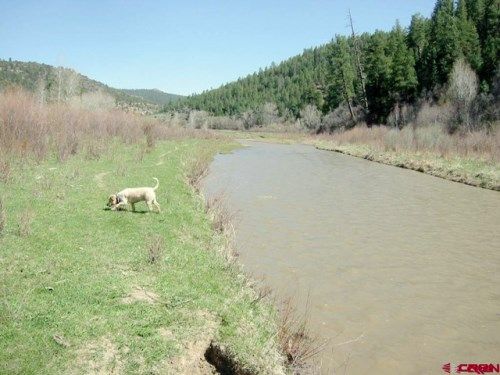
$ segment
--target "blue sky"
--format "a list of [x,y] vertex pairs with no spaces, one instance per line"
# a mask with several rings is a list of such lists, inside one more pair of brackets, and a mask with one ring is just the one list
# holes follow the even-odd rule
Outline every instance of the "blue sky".
[[0,58],[39,62],[70,67],[92,78],[117,88],[158,88],[170,93],[188,94],[213,88],[300,53],[306,48],[326,43],[336,34],[347,34],[347,12],[350,7],[357,32],[390,29],[398,18],[404,27],[409,24],[412,14],[419,12],[429,17],[436,0],[402,0],[398,1],[368,0],[350,1],[344,0],[318,1],[260,1],[146,1],[119,0],[44,1],[0,0],[1,17],[0,24]]

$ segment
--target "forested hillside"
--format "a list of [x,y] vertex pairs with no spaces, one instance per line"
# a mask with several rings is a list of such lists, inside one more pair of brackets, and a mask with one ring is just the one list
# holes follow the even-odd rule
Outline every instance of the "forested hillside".
[[102,83],[87,77],[71,69],[32,62],[27,62],[7,60],[0,60],[0,89],[12,86],[19,86],[42,96],[47,100],[62,100],[65,98],[77,96],[86,93],[100,92],[108,95],[112,97],[120,107],[131,108],[149,112],[156,111],[158,105],[163,105],[173,100],[176,100],[179,96],[165,93],[159,90],[151,90],[143,89],[136,90],[118,89],[110,87]]
[[482,100],[477,106],[491,107],[498,98],[498,55],[500,43],[500,0],[437,0],[430,19],[418,14],[414,15],[408,28],[404,28],[397,22],[390,32],[379,31],[357,35],[353,29],[348,36],[337,36],[328,44],[305,51],[300,55],[218,88],[167,105],[164,110],[187,108],[208,111],[217,115],[248,116],[248,112],[262,112],[264,107],[275,111],[281,116],[303,117],[303,111],[310,113],[318,109],[324,114],[342,110],[353,123],[363,119],[371,123],[384,123],[393,111],[414,103],[421,99],[437,100],[444,91],[454,65],[459,59],[465,62],[465,69],[471,68],[478,77],[478,85]]
[[184,97],[180,95],[166,93],[160,90],[156,89],[120,89],[120,91],[129,95],[138,97],[143,99],[151,103],[160,105],[164,105],[178,100]]

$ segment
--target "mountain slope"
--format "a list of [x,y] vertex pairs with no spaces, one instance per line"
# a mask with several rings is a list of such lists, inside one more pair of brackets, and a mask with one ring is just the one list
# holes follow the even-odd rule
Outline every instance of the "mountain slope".
[[175,100],[177,95],[164,93],[158,90],[123,90],[110,87],[105,84],[87,77],[71,69],[59,67],[33,62],[28,62],[5,60],[0,60],[0,89],[12,86],[20,86],[30,91],[39,92],[43,91],[48,98],[54,99],[67,97],[84,93],[95,92],[104,92],[114,98],[119,107],[149,112],[157,110],[158,105],[164,105],[170,100]]
[[290,111],[296,116],[305,104],[312,104],[321,107],[326,91],[328,68],[329,50],[331,43],[311,49],[306,49],[302,54],[291,58],[277,65],[273,64],[265,69],[224,85],[216,89],[187,97],[166,106],[166,110],[175,109],[185,107],[209,111],[217,115],[232,115],[241,113],[247,110],[255,108],[267,102],[274,102],[277,106],[280,113]]
[[184,96],[174,94],[166,93],[160,90],[156,89],[120,89],[120,91],[124,93],[132,96],[139,97],[151,103],[162,105],[181,99]]

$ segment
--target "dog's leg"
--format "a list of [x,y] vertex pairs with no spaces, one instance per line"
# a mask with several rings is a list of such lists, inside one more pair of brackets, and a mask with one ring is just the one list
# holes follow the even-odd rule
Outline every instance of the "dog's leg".
[[126,208],[128,204],[127,202],[122,202],[118,203],[118,204],[114,206],[114,210],[119,210],[125,207]]
[[135,203],[131,203],[132,211],[135,212]]
[[150,212],[153,211],[153,206],[152,201],[148,201],[146,202],[147,204],[148,208]]
[[157,209],[158,213],[161,213],[161,209],[159,203],[155,200],[153,200],[153,204]]

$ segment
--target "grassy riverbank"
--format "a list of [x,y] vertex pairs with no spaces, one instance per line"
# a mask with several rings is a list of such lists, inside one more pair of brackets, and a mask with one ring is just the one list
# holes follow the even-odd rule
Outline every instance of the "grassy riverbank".
[[320,149],[335,151],[377,162],[418,171],[453,181],[494,190],[500,190],[500,134],[494,129],[489,133],[482,131],[450,135],[437,126],[407,127],[402,130],[384,127],[375,127],[371,128],[359,127],[330,136],[320,136],[312,138],[310,142]]
[[368,128],[360,127],[330,135],[309,135],[298,132],[294,133],[258,132],[234,132],[232,137],[258,141],[284,143],[304,143],[313,145],[319,149],[338,152],[372,161],[417,171],[453,181],[494,190],[500,190],[500,137],[498,131],[488,134],[481,132],[452,136],[445,134],[439,127],[406,128],[401,131],[389,128],[381,127]]
[[413,170],[428,174],[453,181],[494,190],[500,190],[500,165],[491,164],[479,159],[458,157],[450,158],[442,157],[431,153],[421,152],[397,152],[385,150],[382,151],[368,145],[358,144],[338,144],[330,141],[318,140],[313,143],[318,149],[334,151],[361,158],[385,164]]
[[[283,358],[278,349],[276,309],[261,301],[237,266],[226,261],[227,238],[213,230],[202,200],[186,182],[186,175],[198,157],[209,158],[216,152],[229,149],[232,145],[221,139],[183,139],[158,142],[156,147],[145,153],[142,144],[128,145],[116,141],[97,159],[81,153],[61,162],[50,159],[39,164],[13,161],[0,187],[1,211],[7,221],[0,234],[0,293],[0,373],[41,373],[206,373],[214,369],[205,359],[205,354],[217,358],[220,348],[226,359],[236,362],[241,369],[256,373],[283,373]],[[139,213],[104,211],[107,196],[123,187],[153,184],[152,176],[160,179],[158,198],[163,210],[161,214],[145,213],[146,206],[138,206]]]

